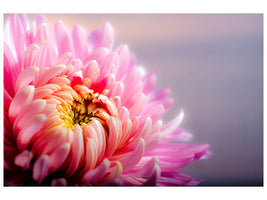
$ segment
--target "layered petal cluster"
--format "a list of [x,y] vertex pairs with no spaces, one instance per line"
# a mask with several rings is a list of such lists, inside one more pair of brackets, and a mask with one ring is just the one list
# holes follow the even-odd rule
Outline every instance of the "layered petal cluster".
[[4,185],[50,185],[55,186],[86,185],[90,186],[99,185],[149,186],[154,185],[162,186],[173,185],[197,185],[201,180],[176,171],[206,155],[209,145],[205,144],[198,145],[186,144],[178,141],[188,141],[192,135],[179,127],[184,115],[182,110],[171,122],[163,123],[161,118],[174,102],[170,97],[170,89],[155,90],[157,77],[155,73],[144,73],[143,69],[136,64],[136,60],[126,45],[122,45],[113,51],[114,33],[110,24],[106,23],[100,29],[89,33],[82,27],[78,25],[74,26],[71,33],[61,21],[56,22],[53,32],[44,16],[37,15],[31,26],[26,15],[18,14],[9,16],[5,24],[4,34]]

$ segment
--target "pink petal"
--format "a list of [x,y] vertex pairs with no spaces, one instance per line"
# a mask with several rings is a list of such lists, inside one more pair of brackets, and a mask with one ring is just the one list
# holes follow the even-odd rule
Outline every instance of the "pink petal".
[[142,109],[144,104],[145,104],[145,95],[142,93],[135,95],[131,98],[135,99],[135,103],[134,101],[133,105],[131,105],[128,107],[130,114],[131,118],[136,117],[134,116],[138,116]]
[[84,149],[83,139],[82,130],[79,125],[75,125],[74,130],[73,140],[72,145],[71,156],[71,160],[65,172],[67,178],[71,177],[74,174],[78,167],[79,167],[80,161],[81,160]]
[[123,171],[126,171],[134,166],[139,162],[142,157],[144,153],[145,145],[144,140],[141,138],[140,138],[136,148],[134,152],[133,152],[127,157],[121,161],[122,167],[123,167]]
[[153,133],[146,138],[145,139],[146,148],[145,149],[145,153],[149,152],[151,150],[156,147],[161,140],[161,132],[159,131],[157,131]]
[[110,118],[109,131],[109,136],[107,142],[107,148],[105,156],[108,157],[112,155],[116,149],[119,143],[122,132],[122,129],[120,120],[116,117],[112,117]]
[[[72,53],[70,52],[65,52],[65,53],[59,56],[57,63],[57,65],[63,65],[61,64],[67,65],[67,64],[71,58],[72,57]],[[73,73],[74,69],[75,70],[73,66],[68,66],[71,67],[72,70],[69,69],[71,68],[66,68],[69,70],[67,71],[71,71],[69,73]],[[66,73],[66,72],[62,73],[68,75],[70,75]]]
[[84,78],[88,78],[90,81],[90,85],[87,86],[90,87],[92,83],[94,85],[100,74],[100,70],[96,61],[92,60],[94,61],[91,61],[87,63],[86,64],[83,68],[83,72],[82,70],[83,76]]
[[111,48],[113,44],[114,40],[114,33],[112,28],[110,24],[109,23],[105,23],[101,29],[95,31],[90,34],[88,40],[89,44],[94,44],[94,49],[96,49],[102,47]]
[[106,77],[101,80],[103,81],[98,82],[94,89],[97,92],[102,93],[104,89],[107,90],[109,90],[113,85],[115,81],[115,75],[113,74],[109,74],[105,76]]
[[35,37],[33,31],[29,30],[27,30],[26,33],[25,38],[26,44],[26,48],[28,48],[31,44],[35,43]]
[[8,92],[4,89],[4,100],[3,98],[4,104],[4,112],[8,113],[9,107],[12,100],[12,99]]
[[53,94],[54,91],[50,89],[46,89],[39,87],[36,89],[35,95],[34,93],[34,98],[33,98],[34,100],[46,98],[45,97],[52,95],[50,94]]
[[165,112],[165,110],[162,104],[158,104],[153,107],[145,107],[144,105],[144,108],[140,114],[140,118],[143,119],[143,121],[139,123],[144,123],[144,118],[145,120],[147,117],[151,117],[152,121],[152,123],[154,123],[160,119],[163,115]]
[[170,134],[176,130],[181,123],[184,117],[184,113],[182,109],[177,116],[170,122],[166,124],[164,124],[161,130],[162,132],[162,136],[164,137]]
[[118,110],[121,106],[121,98],[119,96],[115,96],[114,99],[114,103]]
[[161,168],[157,165],[159,164],[155,164],[152,170],[150,175],[149,176],[147,180],[144,184],[144,186],[155,186],[160,178],[161,170]]
[[33,101],[22,109],[22,110],[18,115],[15,121],[14,122],[13,131],[14,136],[16,136],[18,131],[22,129],[31,117],[37,115],[35,114],[40,114],[41,110],[42,112],[46,104],[46,101],[41,99],[38,99]]
[[116,107],[113,102],[108,99],[107,99],[106,103],[107,109],[109,112],[111,116],[118,116],[118,111]]
[[86,30],[82,27],[78,25],[75,25],[73,28],[72,33],[72,37],[74,49],[74,54],[75,58],[79,58],[79,59],[83,60],[84,57],[89,54],[89,50],[87,46],[87,34]]
[[96,133],[98,143],[97,147],[98,145],[99,151],[98,151],[99,153],[99,158],[97,159],[101,159],[103,156],[106,150],[106,140],[105,133],[103,127],[98,120],[94,119],[92,119],[92,124],[91,124],[94,129]]
[[125,107],[121,107],[120,111],[119,112],[119,117],[123,125],[130,117],[130,114],[128,109]]
[[169,96],[171,92],[171,88],[167,88],[160,90],[151,94],[150,98],[151,102],[152,100],[155,101],[159,100],[160,101],[162,99],[164,99]]
[[24,107],[31,102],[34,94],[34,90],[35,90],[34,86],[27,86],[23,88],[17,92],[17,93],[12,101],[10,105],[9,112],[9,118],[11,122],[12,123],[13,123],[15,119],[18,114],[22,109]]
[[26,67],[37,66],[37,59],[40,49],[38,45],[34,44],[30,44],[27,48],[23,55],[22,62],[21,64],[23,69],[24,69],[28,68]]
[[74,71],[76,72],[80,71],[83,66],[83,62],[79,59],[73,59],[69,61],[68,65],[70,65],[74,66],[75,71],[74,69]]
[[117,181],[118,177],[119,178],[123,171],[123,168],[120,162],[116,162],[116,165],[110,169],[110,171],[108,175],[102,179],[102,180],[104,184],[102,185],[107,185],[112,182],[115,181]]
[[180,169],[186,166],[190,163],[194,161],[193,160],[194,155],[192,154],[186,154],[188,155],[176,156],[166,156],[168,157],[159,156],[160,161],[159,164],[160,167],[162,171],[172,171]]
[[18,75],[20,71],[20,68],[15,59],[11,50],[8,45],[4,42],[4,80],[4,86],[7,91],[9,94],[9,95],[13,97],[15,93],[14,90],[14,86],[15,80]]
[[144,125],[140,131],[140,132],[138,136],[142,138],[146,138],[151,132],[152,128],[152,121],[150,117],[149,116],[146,120]]
[[175,141],[181,141],[185,142],[191,140],[193,136],[192,134],[183,129],[179,127],[176,130],[170,134],[165,136],[166,137],[163,137],[161,141],[162,143],[166,142]]
[[171,143],[161,144],[161,143],[157,145],[157,147],[152,150],[149,154],[152,153],[154,154],[155,153],[160,156],[161,155],[178,156],[182,155],[183,156],[189,155],[193,155],[193,161],[196,160],[200,159],[206,152],[208,150],[209,146],[208,144],[200,144],[196,145],[192,144],[183,144]]
[[40,49],[36,59],[36,66],[42,69],[45,67],[50,67],[56,65],[57,55],[55,51],[51,45],[48,40],[43,40],[39,45]]
[[25,49],[25,41],[24,39],[27,27],[28,27],[28,21],[26,15],[21,15],[23,14],[18,15],[14,14],[10,14],[5,24],[5,41],[11,46],[13,51],[14,51],[16,58],[19,64],[20,63],[22,59],[22,55]]
[[43,125],[47,118],[45,114],[40,114],[32,117],[22,129],[19,133],[18,136],[17,143],[18,147],[20,150],[24,150],[27,146],[32,138],[43,126]]
[[163,122],[162,120],[160,120],[156,121],[154,124],[153,122],[152,128],[152,132],[154,132],[158,131],[162,128]]
[[29,67],[25,69],[25,70],[21,72],[17,78],[16,83],[15,90],[16,92],[21,88],[28,85],[35,77],[36,74],[39,70],[39,68],[32,66],[34,67]]
[[121,80],[126,73],[128,69],[130,61],[130,53],[129,49],[127,45],[123,45],[119,47],[116,51],[118,52],[119,58],[119,68],[117,72],[116,76],[118,80]]
[[[132,92],[136,86],[138,82],[139,80],[140,82],[141,77],[141,73],[142,73],[140,69],[141,68],[134,67],[130,72],[127,77],[127,78],[124,82],[125,86],[125,90],[130,92],[130,91]],[[127,99],[126,98],[131,94],[125,93],[123,97],[123,98]]]
[[84,168],[86,172],[89,170],[93,169],[95,167],[97,160],[97,151],[96,146],[93,140],[89,138],[87,138],[86,143],[86,160]]
[[203,181],[201,180],[203,179],[193,178],[185,174],[180,173],[175,171],[171,172],[162,172],[161,177],[158,183],[158,185],[163,186],[193,186],[198,184]]
[[59,55],[61,55],[67,52],[73,52],[73,42],[70,33],[62,21],[58,21],[55,25],[55,33],[56,39],[58,50]]
[[119,63],[117,62],[119,62],[118,58],[118,54],[115,52],[110,53],[108,56],[107,56],[103,62],[100,67],[101,69],[101,74],[100,79],[101,79],[107,74],[116,74],[117,68]]
[[132,121],[129,119],[124,123],[122,133],[123,131],[123,133],[120,144],[122,145],[126,143],[125,142],[129,139],[132,129]]
[[23,152],[16,156],[14,161],[16,165],[22,167],[24,169],[29,169],[30,165],[30,163],[33,157],[33,153],[31,151],[25,150]]
[[155,88],[157,81],[157,77],[156,73],[151,73],[147,74],[144,78],[144,86],[143,91],[145,95],[146,93],[146,95],[152,92]]
[[56,77],[52,78],[49,82],[51,84],[55,84],[60,86],[61,87],[65,86],[70,84],[70,83],[69,79],[68,79],[64,77]]
[[144,178],[148,177],[151,173],[151,172],[153,169],[154,165],[159,163],[158,157],[154,156],[156,157],[153,157],[147,161],[146,162],[146,163],[142,165],[141,163],[140,166],[137,166],[135,167],[131,170],[129,170],[134,172],[130,172],[121,176],[126,177],[140,178]]
[[64,144],[59,147],[53,152],[51,154],[49,159],[50,159],[51,166],[50,171],[51,169],[51,173],[52,173],[58,170],[63,164],[67,158],[68,155],[70,150],[70,144],[68,143],[66,143]]
[[[58,126],[55,126],[58,124],[54,123],[49,123],[51,122],[53,118],[51,117],[49,118],[48,118],[46,122],[46,126],[44,130],[42,130],[37,134],[36,135],[33,139],[33,143],[31,149],[35,154],[40,155],[41,155],[44,150],[44,149],[48,144],[49,142],[53,140],[53,137],[61,131],[62,127]],[[56,116],[57,118],[58,118],[58,116]]]
[[[38,27],[36,35],[36,39],[38,43],[42,42],[43,44],[41,48],[39,59],[40,60],[42,60],[42,62],[39,61],[37,66],[41,67],[46,66],[52,66],[55,64],[56,64],[57,57],[56,46],[56,42],[52,32],[48,24],[44,23],[43,23]],[[40,57],[45,57],[45,59],[43,58]]]
[[34,19],[33,24],[35,27],[36,28],[42,24],[45,23],[43,24],[48,24],[48,22],[44,15],[42,14],[36,14]]
[[110,91],[109,96],[110,98],[114,98],[116,96],[122,96],[122,95],[124,91],[124,84],[121,82],[115,82],[113,86]]
[[47,83],[48,81],[54,77],[58,76],[59,75],[65,70],[65,66],[63,65],[57,65],[59,66],[54,66],[48,69],[42,76],[43,77],[39,77],[39,82],[35,85],[37,86],[41,86]]
[[67,133],[67,129],[65,128],[63,128],[58,131],[59,132],[54,132],[54,134],[52,138],[42,149],[43,149],[42,154],[48,154],[52,153],[56,149],[65,142],[65,137]]
[[32,176],[35,181],[37,181],[38,184],[41,184],[44,178],[48,176],[49,174],[49,170],[50,166],[49,157],[48,155],[43,155],[39,157],[35,162],[33,166],[33,174]]
[[83,176],[82,181],[85,185],[99,181],[107,174],[110,164],[109,160],[107,158],[103,160],[101,164],[96,167],[96,168],[89,171]]

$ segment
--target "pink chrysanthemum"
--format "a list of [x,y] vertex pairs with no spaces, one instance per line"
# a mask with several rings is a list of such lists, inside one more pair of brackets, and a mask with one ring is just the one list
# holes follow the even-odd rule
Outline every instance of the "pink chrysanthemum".
[[112,47],[114,39],[113,30],[110,24],[106,23],[101,29],[88,33],[80,26],[76,25],[70,33],[60,20],[55,25],[55,34],[51,31],[45,18],[41,15],[37,15],[31,28],[26,15],[10,15],[6,21],[4,33],[4,185],[123,185],[127,186],[156,185],[160,186],[175,185],[197,185],[201,180],[178,172],[179,169],[207,154],[208,144],[196,145],[178,143],[178,141],[186,141],[191,138],[190,134],[179,127],[183,117],[182,111],[170,122],[165,124],[161,119],[164,114],[170,107],[173,101],[169,96],[171,90],[165,89],[155,92],[156,77],[154,73],[144,74],[141,67],[136,66],[136,61],[126,45],[122,45],[113,52]]

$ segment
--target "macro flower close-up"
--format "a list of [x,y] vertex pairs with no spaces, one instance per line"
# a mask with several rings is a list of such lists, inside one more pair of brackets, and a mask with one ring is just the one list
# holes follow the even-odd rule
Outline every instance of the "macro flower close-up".
[[109,186],[113,185],[124,186],[189,186],[198,185],[203,179],[193,177],[178,171],[194,161],[210,157],[209,144],[187,144],[193,135],[180,127],[184,114],[182,108],[173,119],[165,122],[162,117],[172,107],[171,88],[156,89],[158,73],[154,72],[149,72],[139,65],[136,58],[130,51],[130,46],[122,45],[114,48],[114,30],[108,22],[99,26],[99,29],[88,32],[87,28],[76,24],[70,31],[62,21],[57,21],[52,29],[44,15],[37,15],[32,23],[25,14],[10,14],[5,22],[4,31],[4,181],[5,186]]

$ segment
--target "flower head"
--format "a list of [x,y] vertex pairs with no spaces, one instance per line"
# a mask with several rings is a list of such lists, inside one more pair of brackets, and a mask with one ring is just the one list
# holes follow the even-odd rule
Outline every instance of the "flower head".
[[89,33],[79,25],[75,25],[71,33],[60,20],[55,25],[55,35],[51,30],[44,16],[37,15],[31,27],[26,15],[9,15],[5,25],[4,46],[4,179],[5,185],[157,185],[161,186],[172,185],[196,185],[202,180],[179,173],[179,169],[207,154],[208,144],[196,145],[177,143],[181,141],[188,141],[192,135],[179,127],[184,115],[182,110],[171,122],[163,123],[161,118],[170,107],[173,101],[170,97],[170,89],[156,90],[156,73],[143,73],[143,69],[137,66],[135,58],[130,52],[126,45],[119,46],[116,50],[112,50],[114,35],[111,25],[107,23],[103,25],[101,29]]

